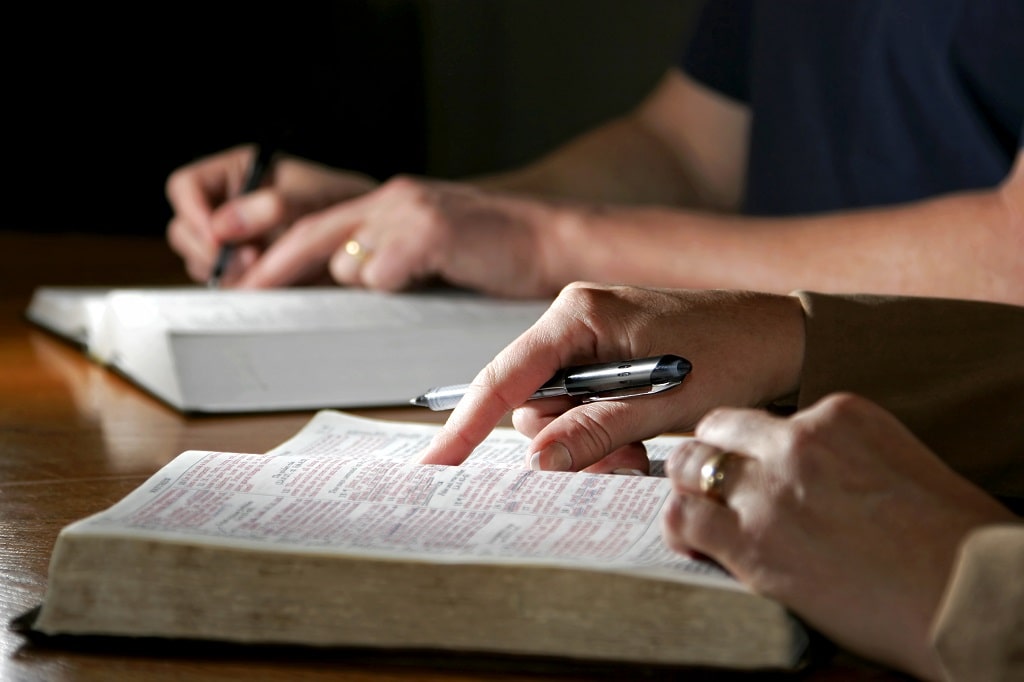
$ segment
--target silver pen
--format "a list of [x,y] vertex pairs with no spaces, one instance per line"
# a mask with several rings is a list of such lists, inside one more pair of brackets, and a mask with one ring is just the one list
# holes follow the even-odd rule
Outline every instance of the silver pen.
[[[673,354],[648,358],[570,367],[561,370],[531,396],[529,400],[566,395],[579,398],[583,402],[589,402],[636,397],[658,393],[680,385],[693,367],[688,360]],[[439,411],[453,409],[467,391],[469,383],[431,388],[423,394],[410,400],[411,404]]]

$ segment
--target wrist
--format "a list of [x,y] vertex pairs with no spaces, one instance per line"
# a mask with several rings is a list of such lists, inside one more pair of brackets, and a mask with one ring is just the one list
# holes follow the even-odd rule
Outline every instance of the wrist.
[[612,215],[616,209],[602,205],[573,202],[550,202],[551,211],[544,225],[543,248],[547,266],[552,282],[558,282],[558,290],[571,282],[580,281],[590,281],[605,284],[623,283],[638,284],[623,277],[623,270],[631,267],[623,262],[629,253],[618,237],[625,232],[620,222],[615,230],[616,222]]
[[800,389],[806,341],[806,322],[802,300],[795,296],[778,296],[779,305],[776,315],[778,330],[776,337],[779,351],[778,360],[768,380],[766,395],[768,396],[767,406],[770,410],[780,412],[791,412],[797,407]]
[[598,239],[594,238],[589,216],[591,210],[574,202],[550,201],[540,201],[541,213],[531,222],[534,228],[540,280],[546,289],[556,294],[567,285],[576,281],[603,281],[603,277],[595,278],[589,274],[594,271],[587,267],[585,261],[606,248]]

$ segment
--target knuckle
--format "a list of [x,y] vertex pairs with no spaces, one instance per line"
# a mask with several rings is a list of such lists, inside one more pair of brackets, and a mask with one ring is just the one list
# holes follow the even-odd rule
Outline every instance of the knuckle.
[[694,439],[682,442],[671,454],[666,462],[666,473],[675,481],[690,489],[696,479],[697,464],[701,462],[701,454],[705,452],[707,446],[699,440]]
[[179,192],[179,187],[183,181],[183,169],[180,168],[173,171],[168,177],[164,185],[164,189],[166,197],[173,202],[174,198]]
[[276,191],[271,191],[264,194],[262,200],[265,204],[266,217],[268,224],[276,225],[282,223],[287,216],[288,212],[287,202],[280,192]]
[[830,459],[829,454],[833,449],[831,445],[834,431],[823,423],[797,422],[788,432],[782,448],[782,460],[797,482],[813,480],[820,475],[823,463]]
[[485,386],[492,387],[496,390],[492,391],[505,413],[511,412],[520,406],[516,402],[511,400],[503,389],[503,383],[501,379],[501,375],[497,361],[492,361],[483,368],[479,377],[473,383],[478,382]]
[[588,465],[612,452],[615,441],[610,432],[603,423],[588,411],[581,409],[568,413],[568,426],[566,430],[568,438],[575,446],[571,448],[575,460],[578,455],[583,461],[574,461],[574,465],[581,468]]
[[592,310],[600,307],[602,303],[608,299],[608,292],[606,287],[589,282],[573,282],[563,288],[557,298],[562,304],[571,308],[585,310]]
[[796,451],[803,451],[814,447],[822,437],[822,430],[817,423],[802,421],[793,422],[788,434],[788,449]]
[[726,419],[731,410],[730,408],[718,406],[709,409],[700,420],[695,428],[695,436],[702,437],[718,429],[722,421]]
[[866,400],[860,396],[847,392],[837,392],[827,396],[820,401],[820,408],[822,412],[827,418],[836,419],[841,418],[848,414],[859,412],[865,408]]
[[165,230],[165,237],[174,249],[180,249],[181,232],[183,227],[179,218],[172,218],[168,223]]
[[783,450],[790,460],[804,464],[816,454],[821,451],[827,439],[827,430],[822,428],[817,423],[799,422],[794,422],[791,429],[787,433],[785,446]]
[[422,181],[406,174],[398,174],[389,179],[381,186],[380,190],[382,194],[403,196],[421,194],[423,186]]
[[600,331],[609,338],[616,338],[619,333],[605,329],[613,327],[617,328],[621,321],[621,315],[614,313],[617,309],[617,299],[615,293],[607,287],[588,283],[578,282],[563,288],[550,307],[571,318],[577,319],[586,327],[595,331]]

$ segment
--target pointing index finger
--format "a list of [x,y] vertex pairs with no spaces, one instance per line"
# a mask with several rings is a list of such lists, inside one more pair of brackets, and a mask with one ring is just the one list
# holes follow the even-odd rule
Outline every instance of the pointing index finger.
[[536,343],[531,329],[505,349],[479,373],[442,428],[421,458],[421,463],[446,464],[459,464],[467,458],[509,411],[523,403],[562,366],[563,361],[553,349],[559,344],[541,343],[531,348]]

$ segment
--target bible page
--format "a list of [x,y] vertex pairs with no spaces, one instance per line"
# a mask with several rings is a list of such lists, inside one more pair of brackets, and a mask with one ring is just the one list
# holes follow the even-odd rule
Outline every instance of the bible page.
[[[334,410],[321,410],[293,437],[267,452],[268,455],[297,454],[316,456],[331,456],[343,453],[408,461],[414,461],[427,447],[438,430],[438,425],[388,421],[365,418]],[[461,466],[495,466],[526,467],[529,439],[511,428],[500,427],[495,429]],[[673,450],[691,437],[678,435],[663,435],[644,441],[651,464],[650,474],[655,477],[664,475],[664,461]]]
[[325,457],[280,454],[272,456],[190,451],[184,453],[112,508],[65,528],[65,534],[134,537],[193,544],[437,563],[479,563],[547,565],[636,574],[688,582],[699,580],[743,589],[714,564],[691,560],[668,549],[660,538],[660,513],[671,489],[664,478],[533,471],[516,467],[461,467],[418,465],[354,454]]

